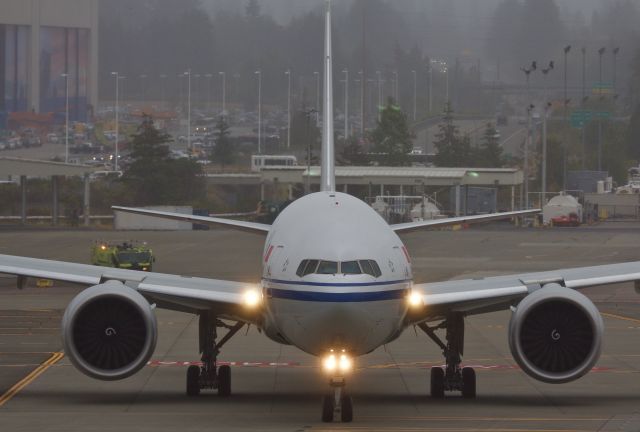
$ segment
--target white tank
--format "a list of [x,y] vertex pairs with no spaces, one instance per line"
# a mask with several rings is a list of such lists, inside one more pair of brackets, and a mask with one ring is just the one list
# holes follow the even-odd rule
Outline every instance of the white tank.
[[424,199],[423,203],[419,203],[414,206],[411,210],[411,217],[412,221],[430,220],[438,218],[441,214],[440,210],[435,204],[428,200]]

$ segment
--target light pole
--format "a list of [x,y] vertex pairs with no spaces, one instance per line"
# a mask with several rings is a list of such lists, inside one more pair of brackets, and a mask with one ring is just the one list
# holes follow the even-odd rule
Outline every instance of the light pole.
[[261,69],[254,72],[258,78],[258,154],[261,154],[262,144],[261,146],[262,132],[262,78]]
[[287,149],[290,149],[291,139],[291,82],[291,68],[284,72],[287,76],[288,80],[287,107],[287,118],[288,122],[287,131]]
[[537,69],[537,64],[534,60],[529,68],[520,68],[526,74],[526,84],[528,104],[527,105],[527,130],[528,128],[527,139],[524,148],[524,161],[523,165],[524,183],[524,197],[525,209],[529,209],[529,201],[528,196],[529,184],[528,161],[528,153],[532,138],[532,111],[534,107],[531,103],[530,92],[530,74]]
[[161,83],[161,102],[164,106],[165,102],[166,93],[165,88],[165,80],[166,80],[168,76],[166,74],[162,74],[159,76]]
[[69,163],[69,73],[62,73],[61,77],[65,78],[66,90],[65,115],[65,163]]
[[223,71],[218,73],[222,78],[222,116],[226,116],[227,115],[226,104],[226,72]]
[[318,71],[314,72],[314,73],[316,80],[316,110],[316,126],[320,127],[319,126],[319,122],[320,104],[320,76]]
[[[586,104],[587,100],[586,91],[586,54],[587,52],[585,47],[581,47],[582,59],[582,90],[581,105],[583,109]],[[583,121],[581,127],[582,154],[582,168],[585,169],[586,167],[586,121]]]
[[148,76],[149,75],[144,74],[140,74],[139,77],[141,81],[142,101],[143,105],[143,107],[146,102],[146,80]]
[[213,74],[209,73],[204,75],[207,79],[207,109],[210,113],[211,112],[213,111],[212,106],[212,82]]
[[432,86],[433,78],[433,60],[430,60],[429,63],[428,78],[429,76],[429,88],[428,103],[429,115],[433,110],[433,103],[432,105],[433,100],[432,96],[433,84]]
[[[603,66],[602,62],[603,58],[607,48],[603,47],[598,50],[599,58],[599,89],[600,99],[604,98],[603,97]],[[598,171],[602,171],[602,119],[599,115],[598,122]]]
[[382,84],[381,73],[380,71],[376,71],[377,80],[378,94],[377,101],[378,99],[377,108],[377,118],[379,122],[381,119],[382,101]]
[[612,50],[613,58],[613,71],[612,69],[613,75],[613,97],[615,101],[618,97],[617,88],[617,56],[619,52],[620,49],[621,48],[617,47]]
[[417,118],[417,72],[416,70],[412,70],[413,78],[413,121],[415,122]]
[[191,75],[192,77],[191,69],[188,69],[184,74],[188,79],[188,106],[187,111],[188,115],[187,122],[187,138],[188,150],[191,151]]
[[394,71],[393,73],[394,77],[394,98],[396,102],[396,105],[400,106],[399,101],[399,76],[398,71]]
[[[564,99],[563,103],[564,113],[564,119],[566,123],[568,119],[568,108],[570,101],[568,97],[568,55],[571,50],[571,45],[569,45],[564,48]],[[567,190],[567,140],[565,137],[565,141],[563,144],[563,181],[562,185],[563,190]]]
[[550,104],[548,101],[547,77],[548,73],[554,69],[554,62],[551,61],[548,67],[542,69],[544,77],[544,104],[543,121],[542,154],[542,200],[542,204],[546,204],[547,178],[547,117],[549,112]]
[[349,73],[348,69],[344,69],[343,72],[345,75],[345,93],[344,100],[345,98],[344,120],[344,137],[346,142],[349,135],[349,78]]
[[119,84],[120,76],[118,72],[112,72],[111,75],[115,77],[116,87],[115,112],[115,163],[114,170],[118,172],[118,157],[119,149],[118,151],[119,141]]

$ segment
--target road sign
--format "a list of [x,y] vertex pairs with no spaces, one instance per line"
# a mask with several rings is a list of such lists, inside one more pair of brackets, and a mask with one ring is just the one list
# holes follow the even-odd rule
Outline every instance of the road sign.
[[581,128],[592,119],[592,112],[588,110],[577,110],[571,113],[571,123],[572,127],[577,128]]
[[585,126],[589,121],[596,119],[605,120],[611,118],[611,112],[605,111],[576,110],[572,113],[570,118],[571,126],[575,128],[581,128]]

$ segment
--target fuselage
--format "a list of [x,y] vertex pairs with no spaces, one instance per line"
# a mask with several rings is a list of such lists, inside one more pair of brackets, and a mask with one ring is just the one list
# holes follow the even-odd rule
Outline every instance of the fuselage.
[[286,208],[275,221],[265,243],[262,284],[266,307],[265,333],[277,341],[291,344],[313,355],[322,355],[331,349],[345,349],[354,356],[365,354],[394,339],[402,331],[408,308],[407,295],[411,287],[412,276],[410,258],[401,240],[378,214],[361,200],[346,194],[335,192],[319,192],[301,198]]

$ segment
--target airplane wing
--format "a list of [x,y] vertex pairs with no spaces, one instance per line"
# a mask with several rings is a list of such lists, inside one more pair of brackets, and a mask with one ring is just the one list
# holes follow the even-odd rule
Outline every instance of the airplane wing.
[[421,312],[414,316],[410,317],[410,321],[417,322],[442,318],[443,314],[453,311],[475,314],[502,310],[516,304],[527,295],[547,284],[557,284],[568,289],[579,289],[596,286],[619,283],[640,281],[640,262],[629,262],[625,263],[597,266],[575,268],[541,272],[462,280],[454,280],[434,283],[414,284],[413,291],[419,293],[425,306]]
[[479,223],[511,218],[517,216],[523,216],[536,214],[540,213],[540,209],[529,210],[497,213],[483,215],[467,216],[442,219],[428,220],[424,221],[396,224],[390,226],[397,233],[404,233],[425,228],[434,228],[455,225],[465,223]]
[[0,255],[0,272],[18,276],[18,286],[21,287],[26,277],[42,278],[81,284],[89,286],[97,285],[110,280],[117,280],[136,290],[152,303],[156,303],[158,307],[185,312],[196,313],[203,310],[215,310],[220,317],[252,323],[257,321],[256,312],[244,307],[244,295],[248,290],[260,288],[257,284],[156,273],[120,269],[50,260],[4,255]]
[[162,218],[195,223],[217,226],[224,226],[235,229],[258,234],[268,234],[271,226],[266,224],[234,220],[204,216],[199,216],[161,211],[114,206],[113,205],[112,210],[123,212]]

